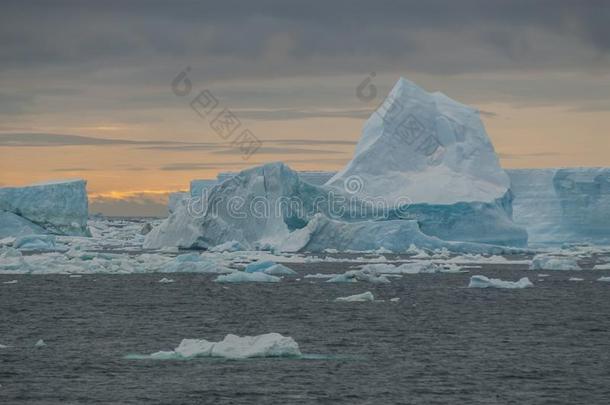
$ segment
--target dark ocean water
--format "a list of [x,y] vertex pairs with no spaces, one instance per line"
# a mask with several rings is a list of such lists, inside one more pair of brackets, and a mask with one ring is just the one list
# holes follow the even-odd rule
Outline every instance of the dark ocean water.
[[[17,278],[18,284],[0,285],[0,344],[12,346],[0,350],[0,404],[482,404],[608,404],[610,400],[610,284],[594,281],[605,272],[553,272],[540,283],[535,273],[517,268],[498,270],[491,265],[467,274],[421,274],[392,279],[392,285],[333,284],[318,280],[285,281],[274,285],[257,284],[223,285],[211,282],[212,276],[188,274],[92,275],[72,279],[65,275],[33,276],[0,276],[0,282]],[[174,349],[183,338],[223,339],[224,334],[253,335],[275,331],[294,338],[310,359],[255,359],[236,361],[203,358],[185,361],[128,360],[124,356]],[[524,290],[466,289],[471,274],[483,274],[511,281],[528,275],[536,287]],[[401,298],[400,302],[335,303],[334,298],[371,290],[377,299]],[[345,271],[347,266],[329,263],[290,265],[301,274]],[[163,276],[175,279],[173,284],[157,283]],[[587,279],[582,282],[567,282],[571,275]],[[47,342],[47,347],[33,347],[38,338]]]

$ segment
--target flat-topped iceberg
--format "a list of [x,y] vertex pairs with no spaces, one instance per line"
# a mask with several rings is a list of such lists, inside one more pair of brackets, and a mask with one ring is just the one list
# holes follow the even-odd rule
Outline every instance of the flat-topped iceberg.
[[[86,182],[82,180],[70,180],[35,184],[22,187],[8,187],[0,188],[0,221],[1,229],[10,221],[11,227],[18,233],[10,236],[21,236],[29,233],[26,228],[31,228],[38,233],[49,233],[62,235],[83,236],[88,236],[89,232],[87,228],[88,212],[88,204],[86,188]],[[17,219],[5,213],[10,213],[21,218]],[[39,232],[37,227],[42,228],[45,232]],[[0,229],[0,236],[5,232]]]
[[154,353],[148,356],[130,356],[128,357],[158,359],[190,359],[196,357],[217,357],[237,360],[241,359],[261,357],[297,357],[302,356],[297,342],[293,338],[284,336],[278,333],[268,333],[263,335],[253,336],[246,336],[242,337],[231,334],[226,335],[224,339],[218,342],[209,341],[204,339],[183,339],[179,345],[173,351],[162,351]]

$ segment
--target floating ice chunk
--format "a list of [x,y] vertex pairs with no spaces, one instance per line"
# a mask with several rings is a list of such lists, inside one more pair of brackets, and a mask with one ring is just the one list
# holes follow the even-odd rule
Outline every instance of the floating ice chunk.
[[584,279],[583,278],[571,277],[570,277],[568,281],[584,281]]
[[374,301],[374,297],[372,293],[369,291],[363,293],[344,297],[339,297],[335,299],[335,301],[340,302],[370,302]]
[[533,287],[533,283],[526,277],[522,278],[516,282],[506,281],[498,279],[490,279],[484,276],[480,275],[475,275],[471,277],[470,282],[468,286],[470,288],[489,288],[516,289],[520,289],[529,287]]
[[610,263],[605,263],[607,264],[599,264],[594,266],[593,270],[610,270]]
[[238,241],[234,240],[217,245],[208,250],[211,252],[231,252],[242,251],[246,250]]
[[18,283],[18,280],[9,280],[11,281],[6,281],[2,283],[4,284],[14,284]]
[[343,274],[338,275],[326,281],[332,283],[346,283],[362,281],[365,282],[370,282],[376,284],[389,284],[390,280],[386,277],[377,273],[378,272],[374,271],[364,269],[362,270],[352,270],[348,271]]
[[173,283],[176,282],[172,279],[167,278],[163,278],[159,280],[158,283]]
[[264,260],[266,261],[259,261],[253,262],[247,265],[244,270],[247,273],[263,272],[267,269],[275,265],[276,263],[272,261],[268,260]]
[[302,356],[297,342],[293,338],[284,336],[277,333],[268,333],[263,335],[253,336],[246,336],[242,337],[231,334],[226,335],[222,341],[214,342],[203,339],[184,339],[177,348],[172,351],[162,351],[151,354],[148,358],[155,359],[189,359],[195,357],[218,357],[230,359],[239,359],[263,357],[297,357]]
[[303,277],[306,278],[323,279],[327,279],[335,277],[339,275],[340,274],[330,273],[326,274],[322,273],[318,273],[314,274],[308,274]]
[[264,270],[264,273],[269,275],[278,276],[293,276],[298,274],[293,270],[281,264],[276,264]]
[[42,347],[47,346],[43,339],[41,339],[37,341],[34,346],[37,347]]
[[278,277],[266,274],[262,272],[248,273],[241,271],[237,271],[230,274],[222,275],[219,276],[214,279],[215,282],[226,283],[234,283],[257,282],[272,283],[279,282],[281,279]]
[[400,298],[398,297],[394,297],[396,298],[392,298],[391,297],[390,302],[399,302],[400,300]]
[[1,344],[0,345],[0,349],[5,349],[9,347],[9,346]]
[[556,256],[546,255],[536,255],[532,260],[532,262],[530,266],[530,270],[560,270],[571,271],[582,270],[578,264],[575,258],[569,257]]
[[602,276],[603,277],[598,278],[597,281],[606,282],[610,282],[610,277],[606,277]]
[[56,239],[54,235],[25,235],[27,236],[17,237],[13,245],[16,248],[24,250],[38,250],[42,251],[49,250],[56,250]]

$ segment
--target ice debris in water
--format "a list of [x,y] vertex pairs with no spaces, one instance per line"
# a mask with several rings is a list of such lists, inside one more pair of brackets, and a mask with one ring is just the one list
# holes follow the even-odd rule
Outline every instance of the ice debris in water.
[[11,281],[6,281],[2,283],[4,284],[14,284],[18,283],[18,280],[9,280]]
[[603,276],[599,278],[598,277],[597,281],[604,282],[610,282],[610,277],[605,277]]
[[374,272],[380,274],[409,274],[432,273],[463,273],[468,271],[452,263],[443,264],[439,264],[428,262],[414,262],[410,263],[405,263],[399,266],[384,263],[374,264],[367,264],[362,269],[363,271]]
[[268,333],[256,336],[246,336],[242,337],[231,334],[226,335],[222,341],[216,342],[210,341],[203,339],[183,339],[177,348],[171,351],[162,351],[144,357],[152,359],[188,359],[196,357],[218,357],[230,359],[241,359],[259,357],[295,357],[302,356],[297,342],[291,337],[287,337],[277,333]]
[[176,282],[172,279],[166,278],[165,277],[161,279],[157,282],[160,283],[172,283]]
[[246,250],[238,241],[234,240],[226,242],[225,242],[215,246],[209,249],[210,252],[231,252],[242,251]]
[[610,270],[610,263],[605,263],[607,264],[599,264],[594,266],[593,270]]
[[543,255],[537,255],[533,258],[530,266],[530,270],[560,270],[571,271],[582,270],[578,264],[575,258],[570,257],[556,256],[541,254]]
[[374,297],[372,293],[369,291],[363,293],[344,297],[339,297],[335,299],[335,301],[340,302],[369,302],[374,301]]
[[37,347],[42,347],[46,346],[46,344],[43,339],[41,339],[37,341],[34,346]]
[[367,269],[360,270],[351,270],[339,275],[332,277],[325,282],[336,283],[346,283],[362,281],[377,284],[388,284],[391,282],[387,277],[380,274],[375,270]]
[[567,281],[584,281],[584,279],[582,278],[572,277]]
[[273,276],[262,272],[248,273],[241,271],[237,271],[232,273],[224,275],[219,276],[214,279],[215,282],[224,283],[237,283],[256,282],[273,283],[278,282],[282,279],[279,277]]
[[475,275],[471,277],[470,282],[468,286],[470,288],[490,288],[513,289],[520,289],[524,288],[533,287],[533,283],[526,277],[522,278],[516,282],[506,281],[498,279],[491,279],[486,277],[482,275]]

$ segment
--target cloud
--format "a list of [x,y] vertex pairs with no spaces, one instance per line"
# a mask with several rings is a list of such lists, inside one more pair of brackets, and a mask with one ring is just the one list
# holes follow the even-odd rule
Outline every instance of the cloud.
[[527,158],[536,157],[545,157],[558,156],[563,155],[559,153],[547,152],[541,152],[539,153],[498,153],[498,157],[501,159],[505,159],[507,160]]
[[97,146],[120,145],[152,145],[161,148],[179,145],[175,147],[207,147],[215,144],[199,143],[192,143],[168,141],[139,140],[100,138],[86,136],[48,133],[0,133],[0,146],[21,147],[50,147],[73,146]]

